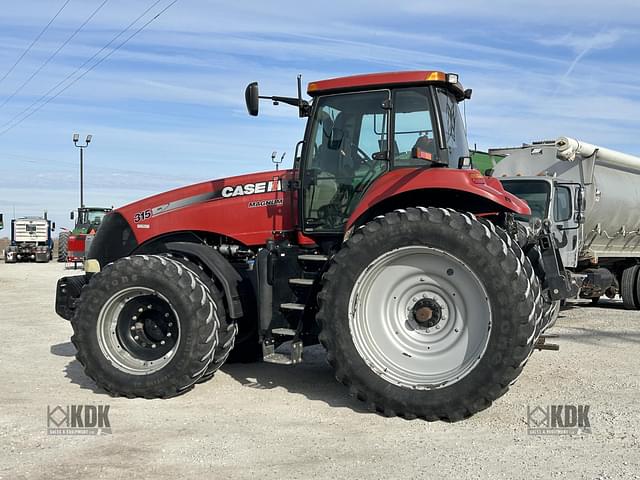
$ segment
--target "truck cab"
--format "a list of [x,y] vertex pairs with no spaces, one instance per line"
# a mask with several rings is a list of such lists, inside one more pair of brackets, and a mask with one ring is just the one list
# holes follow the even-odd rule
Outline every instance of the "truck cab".
[[531,216],[516,215],[517,220],[530,226],[532,218],[541,220],[549,225],[564,266],[569,267],[577,267],[579,241],[582,237],[579,200],[581,188],[579,184],[571,182],[564,182],[554,177],[540,176],[515,176],[517,177],[502,178],[501,182],[506,190],[526,201],[531,209]]

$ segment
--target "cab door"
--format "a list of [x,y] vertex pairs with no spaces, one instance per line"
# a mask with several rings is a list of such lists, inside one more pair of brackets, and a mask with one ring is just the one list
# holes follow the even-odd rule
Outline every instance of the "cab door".
[[577,267],[581,231],[580,218],[579,219],[580,209],[578,204],[580,196],[580,185],[573,183],[558,183],[554,185],[553,197],[550,214],[553,220],[554,227],[552,231],[562,260],[565,267]]
[[306,234],[329,233],[342,233],[349,217],[366,188],[388,169],[388,147],[389,113],[387,105],[390,100],[390,92],[386,90],[331,95],[320,97],[316,102],[305,146],[302,165],[302,200],[303,230]]

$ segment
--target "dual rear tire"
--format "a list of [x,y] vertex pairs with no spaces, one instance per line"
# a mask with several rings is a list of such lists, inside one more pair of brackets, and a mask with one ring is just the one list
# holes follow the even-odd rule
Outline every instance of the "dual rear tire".
[[335,256],[323,279],[318,318],[322,328],[320,336],[338,380],[349,387],[351,394],[365,402],[370,409],[391,416],[457,421],[482,410],[506,392],[522,371],[541,328],[540,288],[526,257],[518,255],[496,232],[472,216],[445,209],[412,208],[393,212],[375,219],[356,231]]

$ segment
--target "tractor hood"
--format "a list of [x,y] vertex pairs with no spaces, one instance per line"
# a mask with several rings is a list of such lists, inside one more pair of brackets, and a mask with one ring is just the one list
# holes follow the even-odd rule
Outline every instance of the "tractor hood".
[[175,211],[184,209],[194,205],[215,200],[233,199],[239,197],[249,199],[257,195],[269,194],[282,190],[281,179],[291,173],[291,169],[281,171],[273,171],[261,172],[212,180],[178,188],[137,201],[119,208],[116,211],[135,224],[142,225],[150,223],[151,219],[155,220],[159,217]]
[[[246,245],[260,245],[273,236],[273,231],[285,231],[293,229],[295,221],[294,203],[285,188],[294,175],[294,170],[282,170],[255,173],[207,181],[179,188],[143,199],[119,208],[105,217],[91,247],[90,258],[98,258],[102,263],[129,254],[141,245],[155,238],[182,232],[210,232]],[[117,247],[118,252],[104,253]],[[105,250],[100,254],[99,249]]]

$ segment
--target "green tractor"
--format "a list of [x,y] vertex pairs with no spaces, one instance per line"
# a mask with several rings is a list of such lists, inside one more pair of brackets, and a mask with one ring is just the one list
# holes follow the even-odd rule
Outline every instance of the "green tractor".
[[76,247],[69,249],[70,245],[85,246],[87,235],[94,235],[97,231],[102,221],[103,216],[112,211],[112,208],[102,207],[81,207],[77,209],[77,217],[75,211],[71,211],[70,215],[70,219],[75,221],[75,225],[72,231],[67,230],[60,233],[58,241],[58,262],[64,262],[71,261],[75,262],[82,261],[84,257],[85,248],[80,249]]

